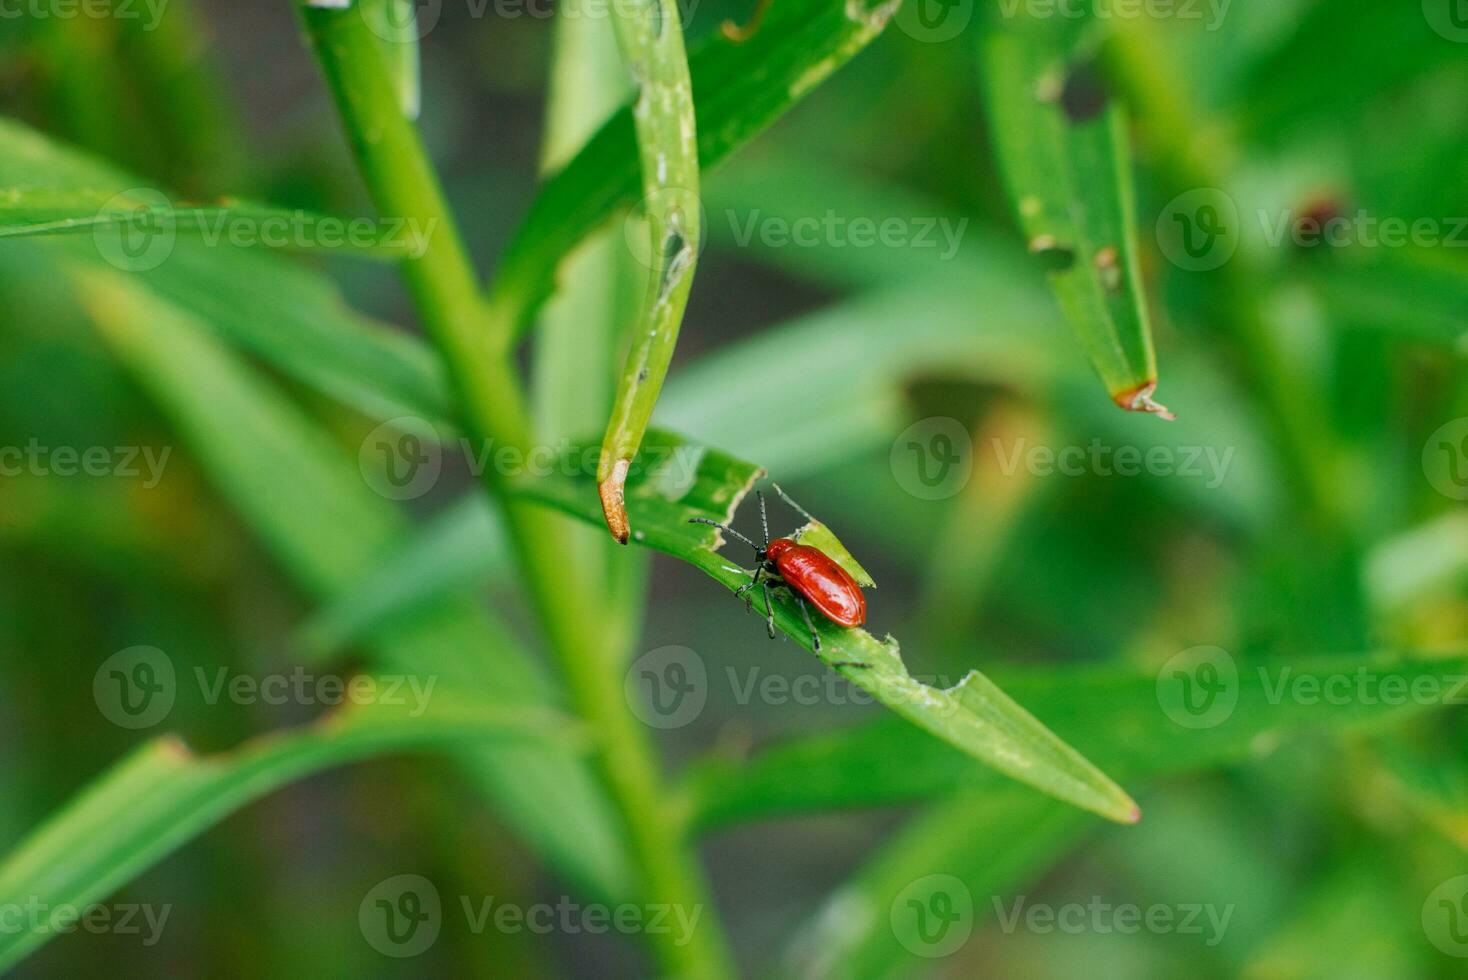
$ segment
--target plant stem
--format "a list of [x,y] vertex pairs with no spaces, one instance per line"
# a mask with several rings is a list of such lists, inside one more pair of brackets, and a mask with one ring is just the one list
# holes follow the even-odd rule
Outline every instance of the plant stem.
[[[493,315],[481,297],[476,276],[416,130],[402,114],[375,35],[356,10],[299,7],[368,189],[382,214],[418,222],[429,237],[424,254],[403,260],[402,270],[424,327],[447,364],[467,433],[486,444],[527,450],[532,440],[523,395],[510,355],[491,339],[507,332],[493,329]],[[600,586],[558,554],[556,514],[507,495],[504,476],[491,467],[483,468],[487,489],[500,505],[529,595],[562,672],[575,709],[596,731],[600,776],[619,813],[640,875],[644,901],[682,907],[687,915],[699,914],[699,926],[681,946],[672,933],[648,934],[661,973],[681,977],[713,978],[730,974],[723,937],[698,865],[675,821],[645,729],[626,708],[620,662],[606,653],[600,637],[601,624],[583,608],[583,599]]]

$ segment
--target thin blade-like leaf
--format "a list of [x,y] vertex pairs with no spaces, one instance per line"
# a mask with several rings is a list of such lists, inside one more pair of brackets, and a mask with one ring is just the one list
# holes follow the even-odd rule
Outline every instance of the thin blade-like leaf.
[[624,545],[630,532],[623,498],[627,471],[641,444],[672,358],[692,284],[702,233],[698,152],[693,97],[678,8],[674,0],[649,0],[636,6],[614,5],[613,23],[622,53],[637,88],[633,113],[642,172],[642,219],[646,222],[644,262],[650,272],[649,287],[637,327],[631,332],[631,343],[605,433],[596,477],[607,528]]
[[1111,397],[1125,410],[1167,413],[1151,399],[1158,380],[1150,320],[1138,260],[1134,193],[1124,113],[1108,96],[1089,47],[1085,23],[1066,18],[1019,15],[992,27],[986,35],[981,61],[997,151],[1008,189],[1030,248],[1049,268],[1051,285],[1061,307]]
[[416,718],[410,709],[376,703],[349,708],[304,728],[263,736],[222,755],[198,756],[176,737],[157,738],[136,750],[23,840],[0,864],[0,903],[17,908],[38,902],[54,916],[38,928],[0,930],[0,971],[7,970],[57,933],[58,916],[97,901],[230,814],[296,780],[322,770],[378,755],[439,746],[461,746],[519,739],[563,738],[570,721],[547,712],[506,711],[493,705],[438,702]]
[[[895,12],[901,0],[784,0],[773,5],[758,33],[737,45],[720,36],[709,38],[689,59],[694,104],[698,107],[698,155],[705,170],[754,137],[876,38]],[[576,157],[544,185],[503,256],[491,290],[491,299],[512,339],[529,327],[534,311],[553,290],[558,264],[587,233],[637,202],[641,185],[631,105],[609,120]]]

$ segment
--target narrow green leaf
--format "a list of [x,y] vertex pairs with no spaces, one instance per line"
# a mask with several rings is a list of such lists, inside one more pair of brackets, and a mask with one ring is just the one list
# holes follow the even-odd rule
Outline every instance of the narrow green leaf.
[[[1313,727],[1334,730],[1399,721],[1433,707],[1407,698],[1368,697],[1342,706],[1327,700],[1281,696],[1290,689],[1318,690],[1332,678],[1345,678],[1358,690],[1382,690],[1383,680],[1406,691],[1431,683],[1443,698],[1468,694],[1453,689],[1468,673],[1468,660],[1371,657],[1317,659],[1298,663],[1268,661],[1237,670],[1237,699],[1227,716],[1211,727],[1183,727],[1159,702],[1159,674],[1126,668],[1032,672],[1003,675],[1006,689],[1033,706],[1059,737],[1082,744],[1098,764],[1128,780],[1141,780],[1207,768],[1244,758],[1264,743]],[[924,737],[886,718],[864,726],[814,736],[771,749],[742,762],[714,758],[689,770],[688,787],[694,822],[706,826],[843,807],[883,805],[935,798],[959,787],[987,793],[1003,783],[950,746]]]
[[320,251],[385,259],[408,258],[423,246],[414,229],[369,218],[349,218],[233,200],[208,205],[176,203],[161,191],[145,187],[120,188],[114,192],[83,187],[19,187],[0,193],[0,239],[83,233],[90,233],[100,241],[119,240],[121,248],[164,246],[181,236],[196,236],[206,244],[302,251]]
[[1007,186],[1031,252],[1046,266],[1058,303],[1114,401],[1126,410],[1169,414],[1151,398],[1158,380],[1150,319],[1139,266],[1134,192],[1125,116],[1106,91],[1085,21],[1036,15],[1002,18],[985,34],[981,62],[995,143]]
[[413,709],[379,704],[352,707],[326,717],[308,727],[262,736],[222,755],[198,756],[174,735],[155,739],[134,751],[34,831],[0,862],[0,905],[19,909],[36,903],[52,912],[37,928],[0,929],[0,971],[7,970],[56,934],[56,925],[64,912],[98,901],[228,815],[294,781],[329,768],[387,753],[518,740],[562,739],[576,728],[569,720],[548,712],[506,710],[498,706],[436,698],[427,711],[414,718]]
[[641,165],[643,198],[639,217],[645,222],[645,249],[639,253],[650,273],[648,292],[617,389],[598,465],[597,484],[607,526],[617,540],[625,544],[630,533],[623,498],[628,467],[638,451],[671,362],[693,280],[702,234],[698,152],[693,94],[676,0],[645,0],[637,5],[613,4],[613,24],[623,56],[637,87],[633,112]]
[[[866,3],[861,0],[785,0],[772,6],[759,32],[741,44],[715,35],[698,47],[689,60],[693,99],[698,111],[698,155],[705,171],[764,129],[878,36],[898,7],[900,0]],[[584,236],[608,219],[637,203],[641,185],[631,105],[609,120],[576,157],[544,185],[503,256],[491,290],[491,302],[504,318],[512,340],[529,327],[535,310],[553,290],[558,264]]]
[[[124,262],[129,272],[175,304],[199,316],[201,322],[227,342],[266,359],[282,371],[377,419],[417,416],[445,433],[453,432],[446,379],[438,359],[419,340],[350,310],[329,280],[282,255],[221,242],[212,246],[196,234],[160,239],[171,247],[167,254],[147,252],[149,269]],[[0,213],[10,200],[38,221],[101,205],[116,195],[152,194],[138,180],[55,143],[20,124],[0,118]],[[109,270],[97,240],[84,234],[25,239],[25,247],[48,249]]]
[[[1073,804],[1121,822],[1133,822],[1141,816],[1134,802],[1100,771],[1053,734],[979,672],[973,671],[952,688],[941,690],[920,683],[908,673],[895,638],[878,639],[862,629],[844,629],[824,620],[815,623],[822,643],[818,658],[914,725],[1005,774]],[[732,591],[749,581],[749,573],[721,553],[722,534],[708,525],[688,523],[693,517],[727,522],[763,470],[670,434],[652,431],[628,479],[626,502],[636,528],[631,539],[693,564]],[[592,522],[600,519],[583,477],[528,478],[515,484],[514,491]],[[792,598],[775,601],[775,625],[804,649],[812,649],[812,639]],[[763,609],[764,598],[756,595],[755,602]]]

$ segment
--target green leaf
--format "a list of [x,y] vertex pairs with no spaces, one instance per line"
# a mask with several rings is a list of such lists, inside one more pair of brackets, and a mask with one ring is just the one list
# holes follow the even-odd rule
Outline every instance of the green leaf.
[[140,249],[155,241],[170,243],[178,236],[198,236],[205,244],[273,248],[296,251],[322,251],[387,259],[409,257],[423,246],[408,226],[366,218],[347,218],[242,201],[227,201],[212,205],[177,204],[159,190],[146,187],[120,187],[115,191],[83,187],[17,186],[0,195],[0,239],[90,232],[100,242],[132,236]]
[[37,902],[51,914],[40,928],[0,929],[0,972],[10,968],[57,933],[54,926],[66,908],[82,908],[103,898],[228,815],[290,783],[329,768],[387,753],[528,739],[561,739],[576,729],[568,719],[548,713],[438,698],[417,718],[411,709],[374,703],[329,715],[308,727],[262,736],[222,755],[198,756],[174,735],[156,739],[135,750],[35,830],[0,862],[0,904],[17,909]]
[[[698,107],[698,156],[705,171],[759,133],[881,34],[901,0],[865,4],[862,0],[791,0],[772,5],[761,29],[748,41],[736,44],[716,35],[699,46],[689,59],[694,104]],[[491,291],[491,302],[504,318],[512,339],[529,327],[535,310],[553,290],[558,264],[586,234],[636,203],[641,185],[631,105],[618,112],[561,171],[546,182],[502,257]]]
[[[199,322],[146,290],[140,281],[109,270],[71,267],[66,276],[90,310],[106,341],[147,387],[196,454],[221,494],[231,502],[304,591],[329,601],[357,584],[380,559],[398,552],[408,539],[405,521],[387,501],[369,490],[359,465],[265,381],[232,358]],[[626,895],[631,888],[625,853],[613,826],[610,808],[584,762],[555,747],[519,747],[464,753],[465,770],[493,797],[514,828],[575,879],[603,896]],[[445,596],[421,608],[411,622],[395,622],[372,637],[368,650],[375,667],[435,674],[494,703],[510,706],[546,706],[556,700],[554,691],[506,627],[465,596]]]
[[[822,648],[817,657],[912,724],[999,771],[1068,802],[1125,823],[1140,818],[1136,804],[1105,775],[1059,739],[979,672],[973,670],[956,686],[943,691],[923,684],[908,674],[895,638],[880,640],[863,629],[844,629],[824,620],[816,623]],[[718,530],[689,520],[703,518],[727,523],[763,470],[668,433],[652,431],[628,481],[626,501],[635,529],[631,539],[691,563],[732,591],[749,581],[749,573],[721,554],[722,536]],[[592,522],[600,519],[584,477],[525,478],[513,484],[513,491]],[[793,600],[785,596],[774,603],[775,625],[804,649],[812,649],[812,639]],[[754,599],[763,610],[763,596]]]
[[[1281,685],[1322,685],[1330,678],[1342,677],[1380,689],[1383,678],[1398,678],[1407,691],[1416,683],[1431,683],[1447,694],[1468,669],[1468,660],[1369,657],[1319,659],[1295,663],[1268,661],[1238,669],[1237,701],[1229,714],[1213,727],[1187,728],[1175,721],[1159,704],[1159,674],[1123,668],[1003,674],[1006,689],[1035,708],[1042,720],[1061,738],[1084,745],[1098,764],[1128,780],[1140,780],[1203,769],[1246,757],[1265,740],[1276,741],[1293,732],[1317,728],[1334,730],[1399,721],[1432,707],[1392,698],[1362,698],[1341,706],[1326,699],[1280,698]],[[741,762],[716,757],[689,769],[687,788],[695,824],[706,826],[836,808],[894,804],[938,797],[958,787],[988,793],[1003,782],[952,747],[885,719],[864,726],[814,736],[773,748]]]
[[1049,278],[1060,307],[1114,401],[1126,410],[1168,413],[1151,399],[1158,380],[1150,319],[1139,264],[1133,180],[1125,115],[1105,90],[1084,23],[1061,17],[1022,16],[1004,19],[985,35],[981,63],[997,153],[1010,195],[1031,251],[1049,268]]
[[[282,255],[220,243],[211,247],[198,236],[181,236],[157,267],[130,272],[155,292],[199,316],[200,322],[225,341],[266,359],[282,371],[379,420],[410,414],[447,433],[454,432],[446,379],[438,359],[420,341],[350,310],[329,280]],[[138,193],[138,180],[64,148],[18,123],[0,119],[0,199],[47,200],[75,212],[79,197],[104,198],[125,192]],[[86,235],[26,239],[25,247],[52,250],[108,269],[95,241]]]
[[676,0],[647,0],[637,5],[618,4],[613,6],[613,23],[622,55],[637,88],[634,117],[642,175],[643,263],[650,272],[646,299],[630,345],[604,437],[596,478],[608,529],[624,545],[630,532],[623,499],[627,471],[641,444],[673,355],[692,284],[702,236],[699,165],[693,95]]

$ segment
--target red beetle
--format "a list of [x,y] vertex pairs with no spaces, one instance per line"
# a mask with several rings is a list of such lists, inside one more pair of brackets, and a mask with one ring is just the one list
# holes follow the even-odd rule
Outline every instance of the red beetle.
[[[821,643],[810,616],[807,603],[814,606],[823,616],[840,626],[849,628],[864,625],[866,609],[864,594],[858,582],[832,558],[817,548],[801,544],[789,537],[770,540],[765,503],[762,493],[757,492],[765,541],[764,548],[726,525],[704,518],[694,518],[689,522],[709,525],[721,529],[755,549],[757,564],[751,581],[736,591],[736,596],[745,598],[747,606],[753,605],[747,594],[757,586],[762,587],[766,605],[768,631],[771,638],[775,638],[774,609],[770,593],[771,585],[788,587],[794,596],[811,635],[814,651],[820,651]],[[809,518],[809,514],[792,501],[777,485],[775,489],[793,507]]]

